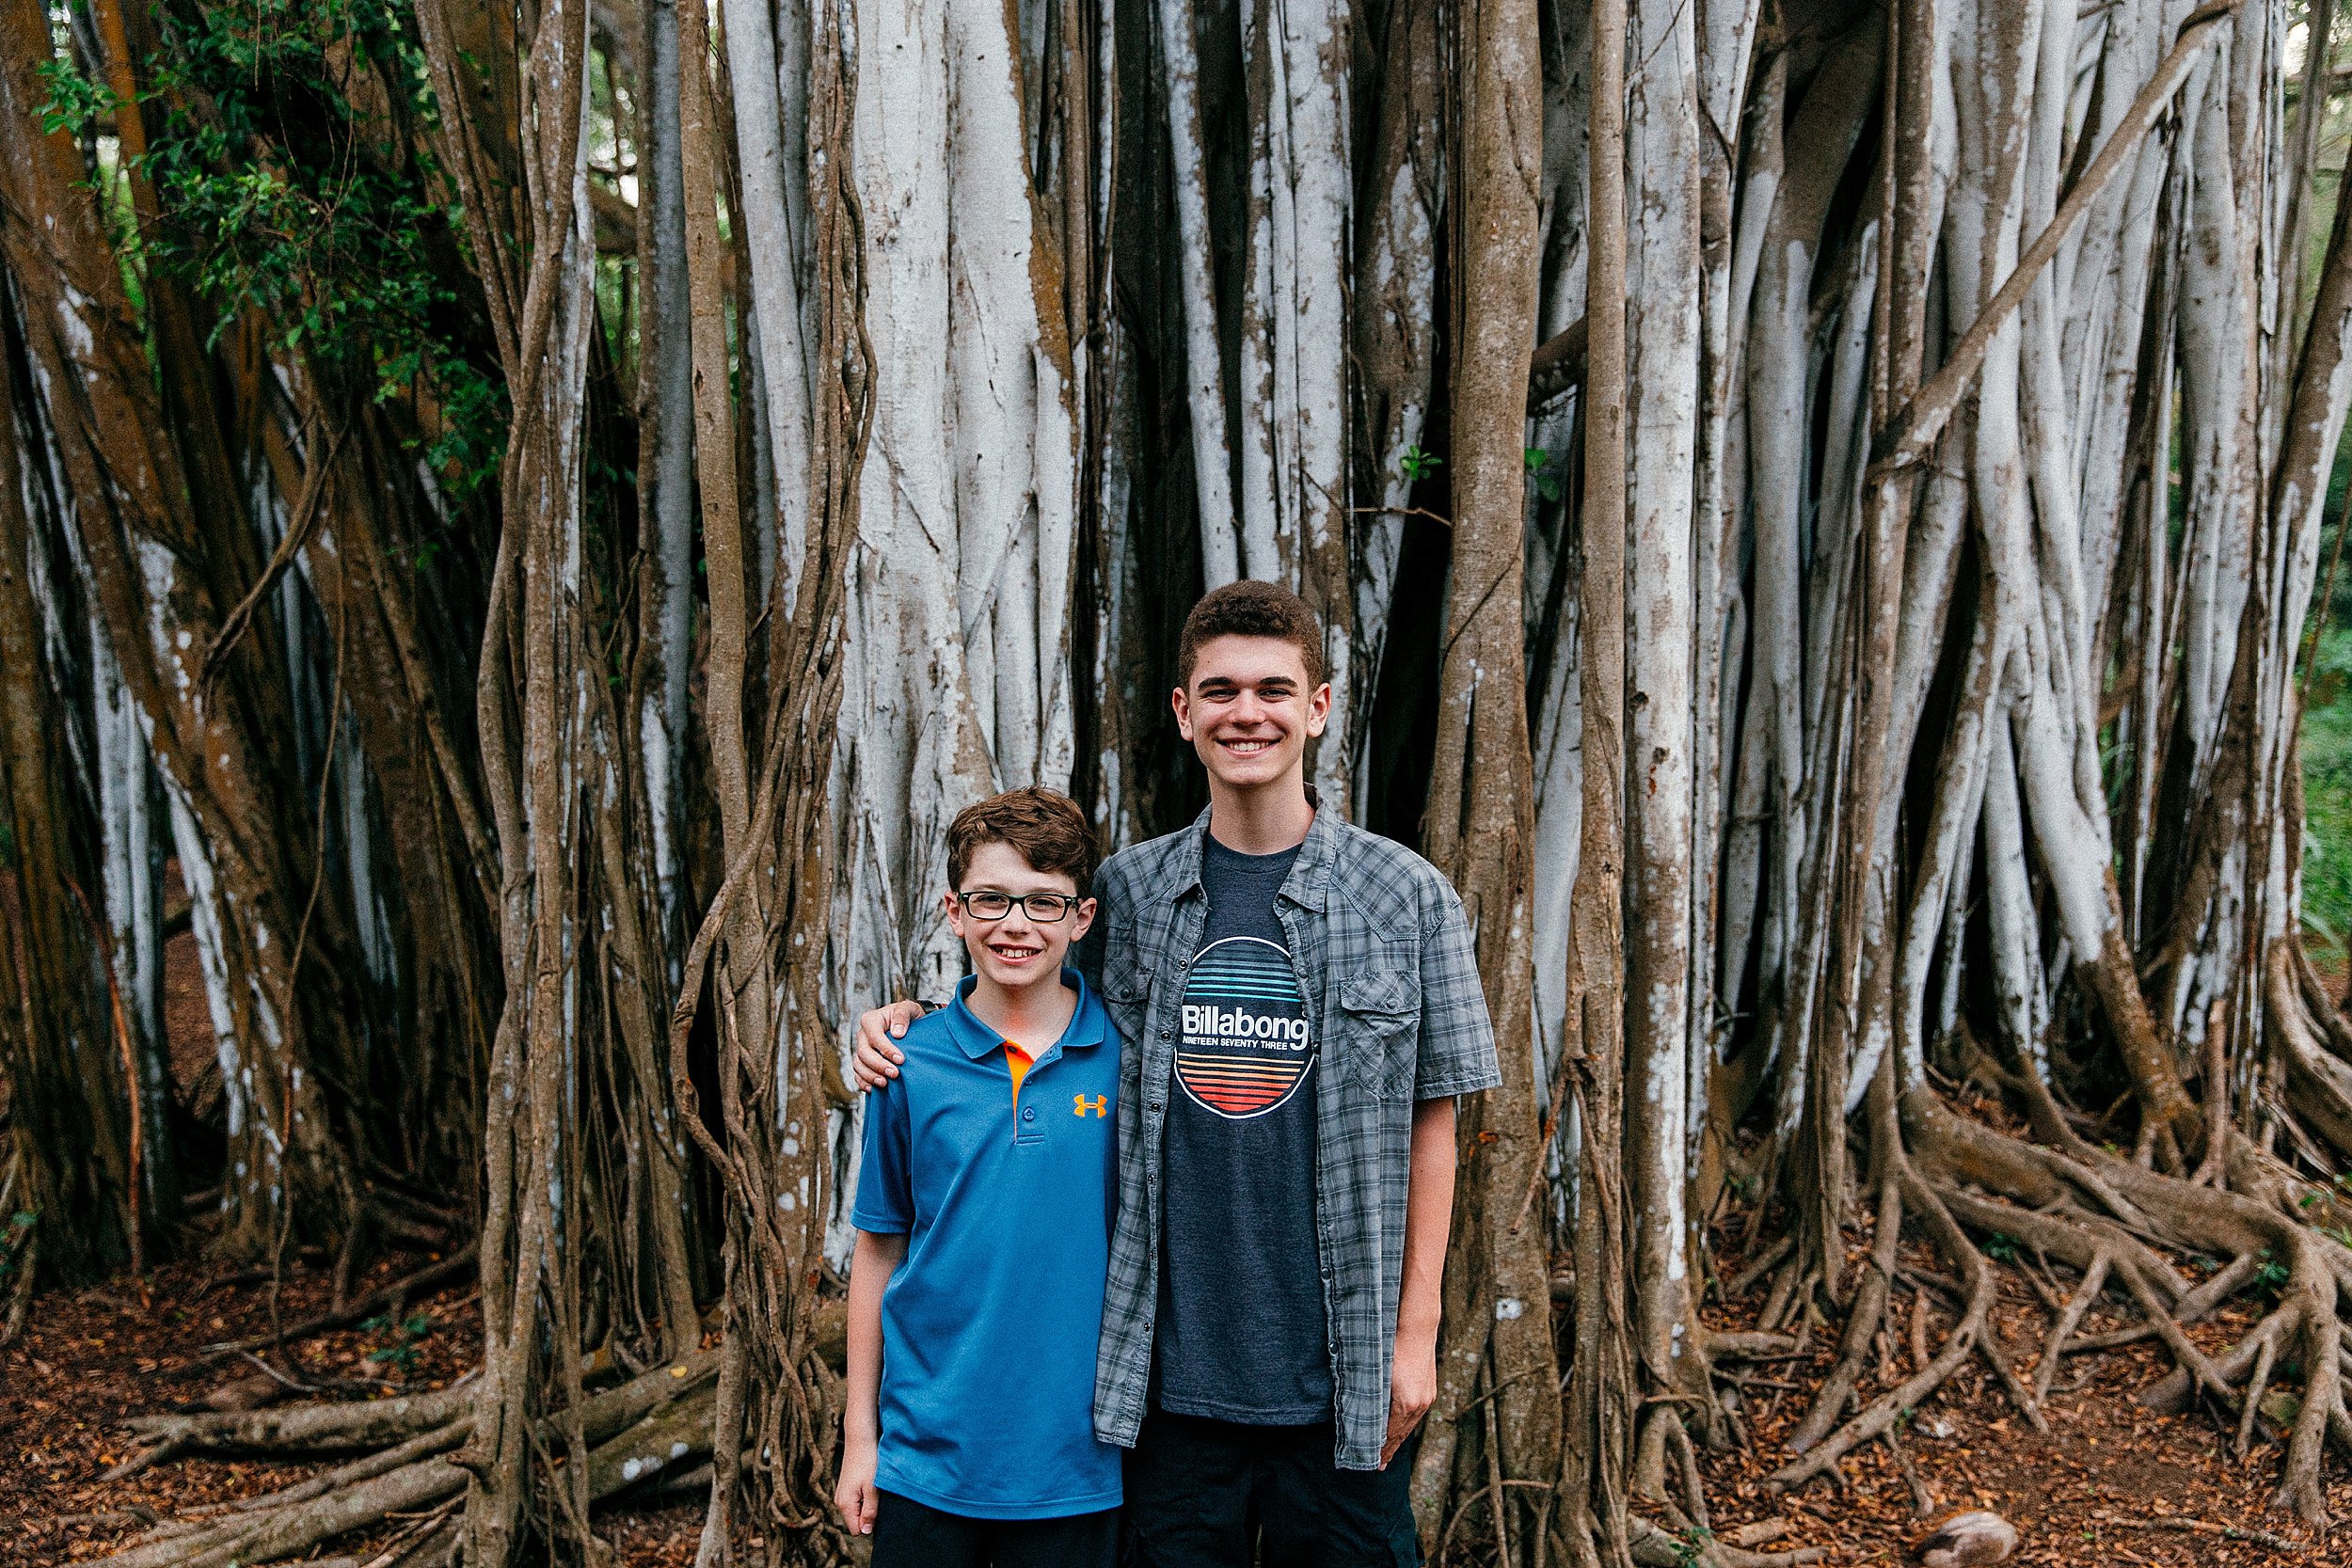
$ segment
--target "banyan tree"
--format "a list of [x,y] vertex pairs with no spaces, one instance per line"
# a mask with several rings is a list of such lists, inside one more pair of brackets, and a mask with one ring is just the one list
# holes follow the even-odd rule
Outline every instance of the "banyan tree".
[[[119,1551],[121,1568],[278,1560],[401,1514],[400,1562],[591,1560],[598,1501],[708,1467],[703,1562],[846,1560],[831,1503],[839,1386],[826,1351],[860,1120],[843,1053],[860,1007],[945,988],[961,958],[934,907],[949,816],[999,787],[1068,788],[1117,847],[1188,821],[1202,788],[1166,713],[1176,629],[1200,590],[1246,575],[1291,583],[1322,613],[1338,703],[1311,768],[1325,807],[1417,846],[1454,879],[1471,914],[1507,1082],[1464,1108],[1438,1400],[1412,1481],[1425,1541],[1518,1562],[1756,1561],[1708,1534],[1693,1447],[1749,1441],[1723,1380],[1821,1324],[1840,1354],[1777,1480],[1823,1475],[1977,1359],[2034,1422],[2058,1354],[2102,1291],[2131,1303],[2177,1366],[2149,1395],[2247,1434],[2273,1385],[2294,1386],[2278,1501],[2324,1523],[2323,1470],[2351,1449],[2352,1029],[2301,943],[2300,670],[2352,379],[2352,218],[2314,181],[2344,48],[2334,0],[1393,0],[1285,8],[1250,0],[0,0],[0,1002],[12,1327],[31,1291],[196,1251],[251,1262],[323,1245],[344,1278],[393,1244],[463,1245],[483,1285],[480,1375],[404,1400],[148,1421],[151,1452],[342,1450],[329,1480]],[[2075,1276],[2033,1369],[1988,1332],[1996,1237]],[[1883,1349],[1897,1245],[1931,1245],[1964,1298],[1916,1367]],[[174,1078],[162,1009],[166,892],[188,902],[213,1067]],[[2208,1355],[2180,1326],[2250,1291],[2265,1304],[2233,1349]],[[1710,1331],[1700,1307],[1755,1292],[1758,1331]],[[1950,1095],[1965,1080],[2006,1109],[1996,1127]]]

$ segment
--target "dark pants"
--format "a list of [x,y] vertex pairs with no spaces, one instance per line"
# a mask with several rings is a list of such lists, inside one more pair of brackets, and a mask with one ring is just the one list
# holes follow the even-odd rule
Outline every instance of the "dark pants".
[[1334,1465],[1332,1423],[1261,1428],[1151,1410],[1123,1467],[1132,1568],[1416,1568],[1421,1560],[1408,1488],[1418,1432],[1382,1472],[1343,1470]]
[[871,1568],[1117,1568],[1119,1542],[1119,1510],[1043,1519],[987,1521],[948,1513],[884,1490],[878,1494]]

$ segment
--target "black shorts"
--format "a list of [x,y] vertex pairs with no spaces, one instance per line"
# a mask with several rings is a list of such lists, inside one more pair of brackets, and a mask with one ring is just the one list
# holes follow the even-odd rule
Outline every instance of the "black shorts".
[[1381,1472],[1343,1470],[1334,1465],[1334,1428],[1328,1421],[1308,1426],[1250,1426],[1152,1409],[1123,1467],[1131,1565],[1141,1568],[1416,1568],[1421,1560],[1408,1484],[1419,1438],[1418,1431]]
[[879,1491],[872,1540],[871,1568],[1117,1568],[1119,1550],[1119,1510],[1042,1519],[988,1520],[952,1514],[888,1491]]

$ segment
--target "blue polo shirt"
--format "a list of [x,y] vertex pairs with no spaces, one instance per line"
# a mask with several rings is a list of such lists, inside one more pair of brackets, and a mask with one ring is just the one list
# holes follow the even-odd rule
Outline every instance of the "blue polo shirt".
[[884,1291],[877,1485],[948,1513],[985,1519],[1047,1518],[1108,1510],[1121,1503],[1120,1450],[1094,1439],[1091,1405],[1117,1183],[1115,1134],[1120,1042],[1097,997],[1073,969],[1062,980],[1078,993],[1078,1005],[1060,1040],[1039,1052],[1017,1081],[1007,1042],[968,1010],[969,977],[952,1004],[909,1027],[900,1074],[869,1096],[852,1225],[867,1233],[908,1234],[907,1255]]

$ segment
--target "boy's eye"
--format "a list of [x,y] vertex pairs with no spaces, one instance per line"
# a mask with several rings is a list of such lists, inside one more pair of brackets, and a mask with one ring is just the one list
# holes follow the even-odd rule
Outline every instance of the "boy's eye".
[[1042,924],[1053,924],[1062,920],[1077,901],[1074,897],[1050,893],[1034,893],[1019,897],[996,890],[976,890],[959,895],[966,913],[982,921],[1000,919],[1009,914],[1015,904],[1020,904],[1030,920]]

